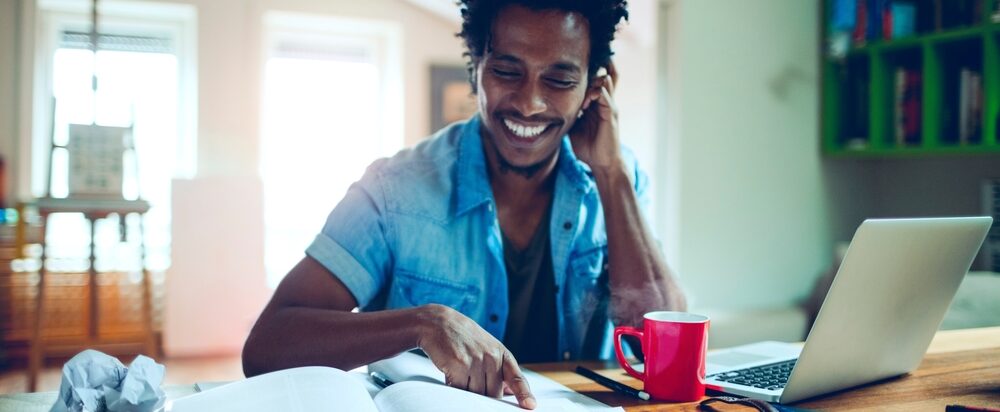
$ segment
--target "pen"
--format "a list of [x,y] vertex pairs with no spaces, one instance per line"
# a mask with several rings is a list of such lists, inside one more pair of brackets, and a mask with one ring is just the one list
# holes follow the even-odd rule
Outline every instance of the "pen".
[[651,396],[647,393],[633,388],[629,386],[603,376],[589,369],[582,366],[577,366],[575,372],[613,390],[644,400],[649,400]]
[[1000,410],[991,408],[981,407],[977,407],[961,405],[946,405],[946,412],[1000,412]]
[[376,372],[370,372],[370,376],[375,383],[381,388],[385,388],[394,383],[386,377],[380,373]]

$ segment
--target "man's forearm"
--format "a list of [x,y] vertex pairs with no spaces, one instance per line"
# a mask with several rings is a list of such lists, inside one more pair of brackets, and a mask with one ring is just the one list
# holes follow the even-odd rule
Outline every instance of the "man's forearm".
[[613,319],[619,325],[640,325],[643,313],[654,310],[686,310],[686,301],[674,276],[670,273],[657,243],[643,219],[632,183],[624,167],[593,170],[603,208],[608,241],[609,264]]
[[248,376],[294,367],[320,365],[347,370],[389,357],[417,346],[420,334],[426,327],[426,307],[359,313],[328,309],[288,306],[264,312],[253,329],[244,347],[243,358],[244,373]]

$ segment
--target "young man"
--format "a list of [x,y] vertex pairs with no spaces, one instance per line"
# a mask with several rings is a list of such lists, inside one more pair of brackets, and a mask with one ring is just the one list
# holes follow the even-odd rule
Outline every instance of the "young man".
[[333,211],[305,257],[284,279],[248,337],[243,356],[247,376],[302,365],[329,365],[348,370],[419,346],[445,374],[447,384],[495,398],[509,390],[524,408],[536,405],[517,363],[607,356],[612,324],[640,325],[642,313],[652,310],[684,310],[685,301],[640,211],[648,179],[620,146],[613,94],[617,75],[609,56],[616,24],[628,15],[623,0],[464,0],[462,33],[470,60],[470,77],[478,99],[479,113],[467,122],[451,125],[414,148],[375,162]]

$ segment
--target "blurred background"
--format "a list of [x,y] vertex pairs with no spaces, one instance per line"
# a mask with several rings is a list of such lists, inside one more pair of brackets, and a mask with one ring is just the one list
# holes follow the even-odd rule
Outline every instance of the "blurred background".
[[[0,343],[0,393],[58,389],[60,364],[82,347],[97,347],[124,358],[143,352],[167,364],[167,384],[242,378],[239,355],[246,334],[278,282],[301,256],[335,204],[371,161],[418,143],[437,128],[475,112],[465,75],[457,6],[450,0],[100,0],[95,17],[91,0],[0,0]],[[653,179],[650,221],[695,310],[713,317],[710,347],[721,347],[762,339],[802,340],[853,230],[866,218],[1000,214],[1000,0],[631,0],[631,17],[613,45],[620,78],[615,98],[620,110],[621,136]],[[942,327],[1000,325],[1000,231],[994,228]],[[30,388],[34,368],[41,380]]]

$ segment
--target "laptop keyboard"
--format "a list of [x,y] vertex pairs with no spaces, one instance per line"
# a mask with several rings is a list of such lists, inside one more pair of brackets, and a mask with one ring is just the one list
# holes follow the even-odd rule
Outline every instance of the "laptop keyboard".
[[787,382],[789,376],[796,363],[795,359],[791,360],[785,361],[738,370],[721,373],[707,376],[708,379],[764,389],[769,390],[774,390],[783,389]]

